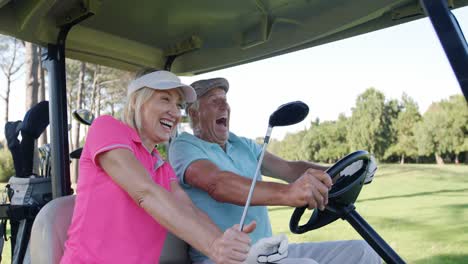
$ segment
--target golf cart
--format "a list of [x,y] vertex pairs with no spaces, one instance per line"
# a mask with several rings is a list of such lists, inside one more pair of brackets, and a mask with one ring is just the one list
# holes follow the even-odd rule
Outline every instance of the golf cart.
[[[198,74],[275,56],[335,41],[429,16],[432,22],[464,94],[468,99],[468,57],[466,41],[450,9],[468,5],[468,0],[396,0],[314,1],[273,0],[231,1],[210,0],[196,1],[162,1],[144,0],[136,2],[117,0],[109,1],[99,0],[0,0],[0,33],[44,46],[43,62],[48,71],[50,103],[50,127],[52,166],[51,184],[52,200],[39,213],[34,224],[30,247],[33,263],[56,263],[60,256],[73,205],[73,193],[70,182],[68,138],[67,131],[67,106],[65,70],[65,57],[81,60],[130,71],[145,69],[165,69],[181,75]],[[183,248],[176,253],[172,248],[164,250],[163,263],[184,263],[182,259],[169,259],[182,256],[186,246],[182,241],[171,238]],[[332,220],[329,215],[320,215],[312,219],[329,219],[325,221],[313,220],[309,226],[295,230],[299,232],[317,227]],[[347,213],[334,208],[340,214]]]

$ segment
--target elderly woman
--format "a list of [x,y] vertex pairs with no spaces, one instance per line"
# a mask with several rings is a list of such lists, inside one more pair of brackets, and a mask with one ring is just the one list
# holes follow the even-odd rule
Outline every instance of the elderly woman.
[[77,190],[76,203],[61,263],[158,263],[167,231],[168,230],[219,263],[241,263],[246,259],[249,249],[250,239],[247,234],[255,229],[254,221],[242,232],[238,231],[238,227],[234,226],[223,232],[203,213],[195,207],[179,185],[173,170],[170,165],[161,159],[155,145],[168,141],[181,117],[180,111],[184,101],[191,102],[197,98],[192,87],[181,83],[178,77],[168,71],[157,71],[142,76],[131,82],[128,88],[128,101],[125,106],[121,122],[110,116],[103,116],[96,119],[90,128],[80,161],[80,174]]

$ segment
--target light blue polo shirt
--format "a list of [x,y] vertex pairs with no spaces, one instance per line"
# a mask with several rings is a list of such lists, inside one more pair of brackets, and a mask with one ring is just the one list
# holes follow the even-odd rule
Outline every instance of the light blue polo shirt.
[[[215,164],[223,171],[230,171],[247,178],[253,179],[256,170],[257,162],[261,152],[261,147],[252,140],[243,137],[239,137],[230,132],[228,141],[226,145],[226,152],[217,144],[204,141],[190,134],[184,132],[177,137],[171,144],[169,152],[169,159],[183,188],[197,207],[204,211],[218,226],[223,231],[235,224],[239,224],[244,207],[215,201],[209,194],[202,190],[191,186],[186,183],[184,179],[184,175],[186,170],[192,162],[199,160],[209,160]],[[266,206],[250,206],[245,221],[246,225],[255,219],[257,225],[256,229],[250,235],[253,244],[261,238],[271,236],[272,232],[267,210]],[[191,248],[189,253],[193,262],[203,261],[207,257],[195,249]],[[258,180],[262,180],[260,175]]]

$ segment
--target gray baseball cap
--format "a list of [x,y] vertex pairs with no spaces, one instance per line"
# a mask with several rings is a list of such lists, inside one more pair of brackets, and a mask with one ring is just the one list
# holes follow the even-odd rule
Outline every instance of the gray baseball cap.
[[228,81],[224,78],[214,78],[210,79],[200,80],[191,84],[191,87],[193,87],[197,95],[197,99],[198,99],[204,95],[209,91],[214,88],[220,88],[224,90],[227,93],[229,89],[229,85]]

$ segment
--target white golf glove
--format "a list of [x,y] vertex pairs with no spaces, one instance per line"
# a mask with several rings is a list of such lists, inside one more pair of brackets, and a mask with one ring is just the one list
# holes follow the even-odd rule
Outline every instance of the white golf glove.
[[[374,156],[371,156],[368,166],[367,165],[366,177],[364,181],[364,184],[368,184],[372,181],[374,176],[377,169],[377,165]],[[353,175],[360,169],[361,169],[363,165],[363,161],[362,160],[358,160],[350,165],[340,172],[340,176],[343,177]]]
[[272,263],[275,263],[282,259],[286,258],[288,253],[288,237],[284,234],[278,235],[261,239],[254,244],[250,249],[248,256],[244,263],[245,264]]
[[377,170],[377,164],[375,159],[374,156],[371,156],[367,169],[367,174],[365,179],[364,184],[367,184],[371,182],[372,181]]

